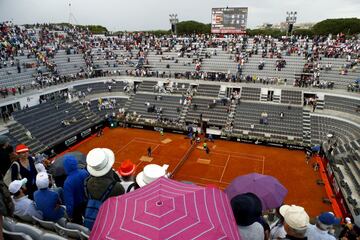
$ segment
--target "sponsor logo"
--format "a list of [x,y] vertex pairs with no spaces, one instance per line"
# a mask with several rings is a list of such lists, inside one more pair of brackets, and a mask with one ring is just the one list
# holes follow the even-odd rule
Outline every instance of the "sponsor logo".
[[81,137],[85,137],[91,134],[91,128],[87,129],[82,132],[81,133]]
[[77,136],[73,136],[75,137],[69,138],[69,139],[65,141],[65,145],[68,146],[69,146],[77,141]]
[[154,127],[154,130],[157,131],[163,131],[163,128],[158,127]]

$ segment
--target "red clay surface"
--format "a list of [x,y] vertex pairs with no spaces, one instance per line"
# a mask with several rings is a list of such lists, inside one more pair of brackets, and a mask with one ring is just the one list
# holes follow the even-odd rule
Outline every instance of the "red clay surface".
[[[322,203],[322,198],[327,196],[326,192],[324,187],[316,184],[316,180],[321,179],[320,174],[312,169],[312,160],[308,166],[305,162],[305,155],[303,151],[271,147],[219,140],[215,140],[215,143],[208,143],[210,150],[210,154],[206,154],[204,150],[196,148],[175,175],[175,179],[190,181],[200,185],[215,185],[223,189],[237,176],[253,172],[271,175],[277,178],[289,191],[284,203],[303,206],[312,218],[324,211],[333,211],[332,206]],[[163,164],[169,164],[169,171],[172,171],[182,158],[191,145],[189,139],[185,139],[185,135],[166,133],[162,137],[158,132],[145,130],[133,129],[116,128],[106,130],[103,136],[99,137],[95,137],[73,148],[72,150],[78,150],[86,154],[92,149],[96,147],[102,147],[112,149],[116,157],[114,168],[117,169],[123,160],[129,159],[138,165],[137,172],[140,172],[147,163],[139,160],[142,156],[147,156],[147,149],[150,145],[153,150],[152,157],[155,159],[150,163]],[[210,160],[210,164],[198,163],[198,159],[201,159]],[[168,138],[172,140],[170,143],[165,144],[160,141]]]

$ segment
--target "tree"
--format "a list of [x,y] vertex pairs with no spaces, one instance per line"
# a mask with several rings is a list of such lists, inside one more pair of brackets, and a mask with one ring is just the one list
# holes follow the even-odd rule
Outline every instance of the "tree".
[[360,19],[356,18],[342,18],[338,19],[327,19],[318,23],[314,25],[312,29],[315,35],[325,35],[332,34],[337,35],[335,34],[342,33],[351,35],[355,34],[360,33]]
[[293,32],[293,35],[300,36],[304,36],[313,37],[314,35],[314,33],[312,29],[305,29],[297,28],[299,29],[295,29]]
[[179,22],[176,26],[177,30],[177,32],[179,35],[186,34],[191,34],[195,33],[202,34],[209,34],[211,31],[211,24],[204,24],[199,22],[193,21],[181,21],[183,22]]

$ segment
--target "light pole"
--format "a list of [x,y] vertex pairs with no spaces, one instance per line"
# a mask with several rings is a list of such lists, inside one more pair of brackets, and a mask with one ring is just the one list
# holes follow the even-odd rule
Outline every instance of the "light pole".
[[175,14],[169,14],[170,20],[169,18],[171,25],[171,30],[173,34],[177,34],[177,30],[176,25],[179,21],[177,17],[179,15]]
[[296,11],[292,11],[290,12],[286,12],[287,16],[286,18],[286,22],[288,27],[287,36],[290,34],[291,35],[293,28],[293,26],[296,22],[297,18],[297,13]]

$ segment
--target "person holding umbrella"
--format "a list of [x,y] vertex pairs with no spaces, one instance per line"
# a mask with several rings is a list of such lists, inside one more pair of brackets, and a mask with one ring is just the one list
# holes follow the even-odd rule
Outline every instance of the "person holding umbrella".
[[[146,172],[141,178],[145,181],[145,185],[139,189],[120,196],[109,198],[101,205],[89,238],[93,240],[114,239],[195,239],[209,240],[222,239],[241,240],[228,198],[223,191],[215,188],[206,188],[194,185],[183,183],[163,177],[155,179]],[[149,174],[153,173],[155,169],[159,169],[153,166],[149,170]]]
[[257,221],[260,219],[262,212],[262,207],[260,199],[256,195],[252,193],[247,193],[243,194],[240,194],[231,199],[231,205],[236,222],[237,223],[239,232],[243,240],[253,240],[257,239],[262,240],[265,238],[263,226]]
[[283,204],[285,196],[287,195],[288,191],[277,179],[271,176],[255,173],[250,174],[242,175],[235,178],[225,190],[225,194],[226,193],[230,199],[239,194],[248,193],[250,192],[254,194],[261,200],[262,206],[262,211],[279,208]]

